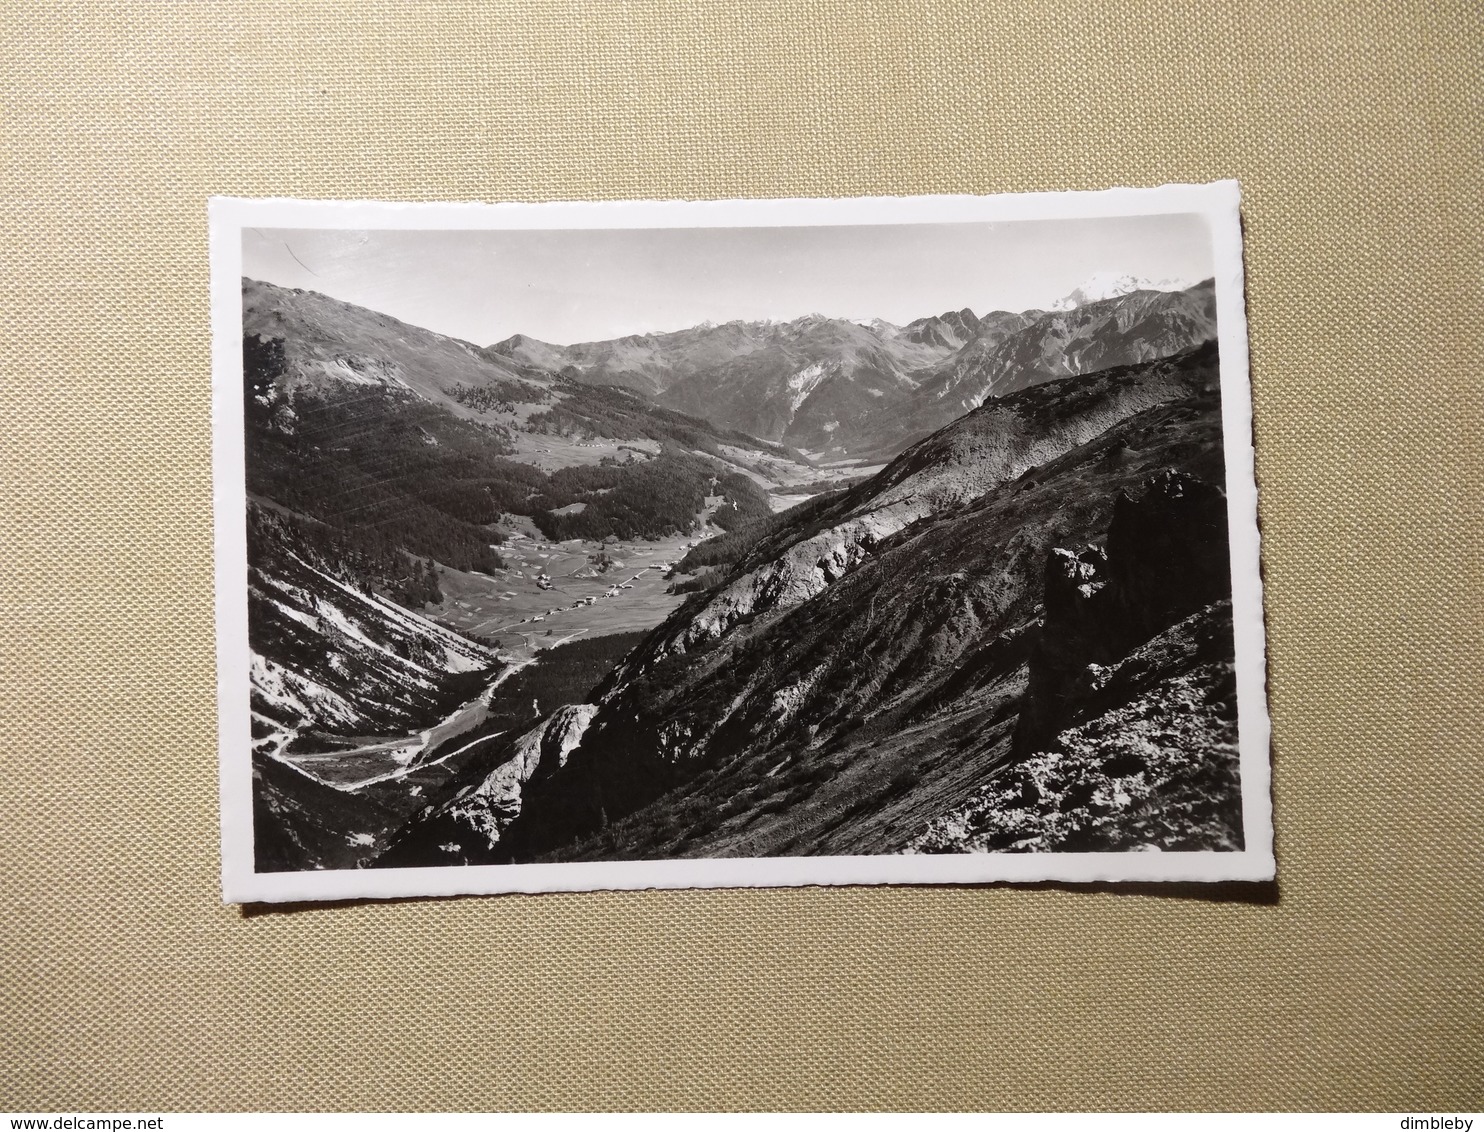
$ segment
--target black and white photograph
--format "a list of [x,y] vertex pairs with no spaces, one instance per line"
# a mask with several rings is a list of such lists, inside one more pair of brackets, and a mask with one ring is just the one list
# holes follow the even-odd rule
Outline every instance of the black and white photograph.
[[1268,730],[1237,186],[1224,183],[1077,194],[807,201],[517,205],[393,205],[215,199],[212,208],[218,606],[224,897],[234,901],[600,888],[1043,880],[1255,880],[1272,878]]

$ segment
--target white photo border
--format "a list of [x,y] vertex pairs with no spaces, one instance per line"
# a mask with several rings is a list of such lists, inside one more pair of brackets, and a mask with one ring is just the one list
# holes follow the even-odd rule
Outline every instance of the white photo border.
[[[1262,587],[1238,182],[1229,180],[1204,184],[1029,194],[706,201],[572,202],[529,204],[344,202],[212,197],[208,203],[210,244],[217,665],[223,901],[234,903],[591,890],[1015,882],[1185,882],[1268,881],[1275,877]],[[1175,213],[1202,215],[1209,228],[1213,253],[1229,519],[1244,844],[1242,851],[830,856],[455,866],[261,873],[254,870],[242,369],[242,231],[248,227],[377,230],[615,229],[973,223],[1118,217]]]

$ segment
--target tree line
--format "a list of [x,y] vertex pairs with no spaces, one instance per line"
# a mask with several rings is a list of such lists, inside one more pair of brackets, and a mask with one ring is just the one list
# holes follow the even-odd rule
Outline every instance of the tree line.
[[[713,521],[725,530],[738,530],[770,514],[766,495],[752,481],[684,448],[684,444],[717,441],[690,431],[690,417],[649,409],[626,392],[596,388],[583,404],[612,407],[628,439],[660,439],[662,452],[654,458],[621,465],[565,467],[549,474],[509,456],[515,451],[503,433],[458,417],[404,389],[390,386],[291,385],[282,339],[244,337],[244,404],[247,429],[247,486],[250,494],[271,500],[315,523],[294,528],[346,575],[415,605],[440,599],[431,560],[459,570],[489,572],[505,565],[496,548],[504,540],[506,516],[528,515],[548,539],[652,539],[689,532],[708,495],[727,496]],[[578,513],[557,514],[576,502],[585,505]],[[650,412],[657,420],[642,428],[637,421]]]

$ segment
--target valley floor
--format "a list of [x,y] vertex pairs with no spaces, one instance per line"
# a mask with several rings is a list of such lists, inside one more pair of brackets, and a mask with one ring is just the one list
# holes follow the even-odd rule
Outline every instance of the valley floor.
[[[274,756],[316,782],[344,792],[404,778],[414,771],[445,761],[462,750],[454,741],[478,728],[487,718],[505,682],[536,661],[535,655],[528,659],[509,659],[495,678],[478,694],[435,725],[415,734],[389,737],[318,737],[313,750],[297,750],[291,745]],[[553,640],[546,648],[554,648],[567,643],[575,634]]]
[[[684,599],[669,593],[668,567],[685,555],[690,545],[717,532],[709,528],[690,535],[649,542],[609,545],[581,540],[551,543],[532,530],[518,535],[499,549],[507,567],[491,575],[445,569],[439,572],[444,601],[425,610],[428,617],[480,641],[498,641],[502,651],[520,659],[530,659],[553,638],[578,634],[596,636],[650,629],[662,622]],[[600,573],[593,560],[605,552],[615,563]],[[544,573],[550,580],[550,588],[541,588],[537,576]]]

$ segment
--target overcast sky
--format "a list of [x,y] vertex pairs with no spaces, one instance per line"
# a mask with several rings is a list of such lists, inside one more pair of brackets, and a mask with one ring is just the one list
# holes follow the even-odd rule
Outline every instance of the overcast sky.
[[1168,215],[1106,219],[872,226],[506,231],[374,231],[247,229],[244,233],[244,274],[251,278],[315,291],[485,346],[519,333],[560,344],[607,339],[633,333],[682,329],[704,321],[791,319],[811,313],[898,323],[969,306],[977,313],[1049,307],[1091,279],[1128,274],[1171,287],[1191,285],[1213,274],[1209,233],[1198,215]]

